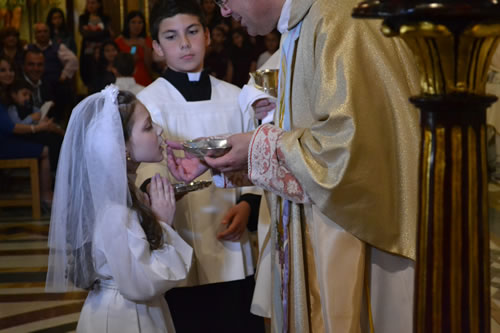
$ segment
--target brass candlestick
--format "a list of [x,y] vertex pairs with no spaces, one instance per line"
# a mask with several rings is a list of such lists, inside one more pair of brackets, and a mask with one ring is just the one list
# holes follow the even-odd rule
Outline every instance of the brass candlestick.
[[380,1],[363,2],[352,12],[355,18],[383,18],[382,32],[388,37],[398,37],[403,39],[415,54],[421,77],[421,95],[410,99],[421,111],[421,140],[418,233],[417,240],[417,261],[415,283],[415,309],[414,324],[415,332],[490,332],[490,292],[486,146],[486,110],[497,98],[485,94],[488,68],[500,37],[500,6],[488,0],[454,1]]

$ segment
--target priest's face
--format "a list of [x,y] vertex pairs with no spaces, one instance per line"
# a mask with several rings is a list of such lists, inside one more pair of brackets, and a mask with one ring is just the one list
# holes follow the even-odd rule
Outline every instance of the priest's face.
[[277,25],[281,12],[285,0],[221,0],[222,4],[219,5],[221,9],[221,14],[225,17],[231,16],[236,20],[241,22],[241,25],[245,27],[250,35],[254,36],[259,35],[265,35],[272,31]]
[[132,126],[129,139],[126,144],[128,153],[133,161],[138,162],[159,162],[163,160],[163,148],[162,146],[163,140],[161,136],[163,131],[161,127],[153,122],[148,111],[142,103],[138,102],[131,117]]
[[159,26],[158,41],[153,41],[153,47],[158,56],[162,57],[170,68],[175,71],[182,72],[199,72],[203,69],[205,52],[206,48],[210,42],[210,37],[208,29],[204,28],[196,16],[185,14],[180,14],[164,19]]

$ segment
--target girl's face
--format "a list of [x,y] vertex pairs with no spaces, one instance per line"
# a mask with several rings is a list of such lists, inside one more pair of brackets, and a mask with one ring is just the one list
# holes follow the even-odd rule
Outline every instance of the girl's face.
[[101,6],[101,4],[99,1],[95,0],[87,0],[87,6],[86,4],[87,11],[91,14],[97,14],[97,13]]
[[11,85],[14,80],[15,74],[15,73],[13,69],[10,64],[6,61],[1,59],[0,64],[0,85],[5,86]]
[[51,19],[51,23],[53,27],[57,29],[61,27],[63,22],[63,17],[61,13],[59,12],[54,12],[52,15]]
[[233,33],[232,37],[233,43],[233,44],[239,48],[241,48],[243,45],[243,36],[241,34],[237,33]]
[[126,144],[127,151],[133,161],[138,162],[159,162],[163,160],[163,148],[162,146],[163,140],[161,136],[163,131],[159,125],[153,123],[149,113],[146,108],[142,103],[138,102],[132,115],[130,120],[133,124],[128,142]]
[[114,45],[108,44],[104,46],[103,54],[105,59],[108,64],[112,63],[116,57],[118,53],[118,51]]
[[129,21],[129,25],[130,37],[137,37],[140,35],[144,28],[144,22],[140,16],[136,16]]

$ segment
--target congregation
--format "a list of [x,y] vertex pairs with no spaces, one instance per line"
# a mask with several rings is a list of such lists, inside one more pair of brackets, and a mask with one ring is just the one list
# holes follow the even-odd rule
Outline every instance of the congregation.
[[[401,40],[385,38],[376,22],[351,20],[355,0],[150,0],[144,11],[124,9],[121,32],[116,32],[116,17],[105,11],[103,0],[88,0],[77,22],[78,34],[72,34],[72,10],[50,9],[45,21],[32,25],[33,41],[25,42],[14,27],[0,29],[0,159],[38,158],[41,207],[50,220],[46,225],[47,257],[40,269],[44,294],[36,297],[53,297],[85,291],[71,327],[78,332],[217,332],[221,333],[412,332],[419,314],[417,305],[420,250],[417,233],[419,211],[419,161],[420,115],[407,97],[417,95],[419,83],[416,61]],[[500,153],[490,160],[494,170]]]
[[[129,11],[123,21],[123,31],[117,33],[112,30],[110,17],[103,12],[102,0],[87,0],[84,13],[78,19],[78,32],[82,39],[78,48],[73,33],[64,11],[53,7],[47,14],[46,21],[37,23],[33,26],[34,40],[30,43],[22,39],[18,30],[12,26],[0,29],[0,136],[5,143],[0,147],[0,158],[38,158],[40,162],[40,184],[42,209],[48,214],[52,201],[52,190],[55,179],[57,162],[64,132],[74,106],[86,96],[100,91],[109,84],[114,83],[122,89],[136,93],[162,75],[167,67],[164,59],[155,55],[152,48],[152,40],[146,28],[146,18],[140,10]],[[204,71],[217,78],[241,87],[249,80],[249,72],[253,71],[279,48],[279,34],[276,30],[264,37],[251,37],[241,26],[240,22],[232,18],[223,18],[213,0],[201,0],[200,5],[206,20],[206,26],[210,34],[210,43],[206,50]],[[83,92],[76,89],[78,79],[84,84]]]

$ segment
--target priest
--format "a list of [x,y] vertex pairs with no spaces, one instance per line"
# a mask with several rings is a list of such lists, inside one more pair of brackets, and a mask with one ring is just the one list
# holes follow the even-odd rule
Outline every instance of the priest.
[[182,147],[171,141],[168,161],[171,172],[180,179],[187,180],[206,170],[205,163],[225,179],[223,186],[239,186],[249,182],[267,190],[272,224],[270,231],[272,258],[272,332],[412,332],[413,284],[417,212],[419,137],[418,112],[409,104],[408,97],[419,90],[416,66],[409,51],[401,40],[384,38],[379,30],[379,22],[351,19],[351,11],[358,0],[216,0],[222,14],[240,20],[252,35],[264,35],[276,27],[281,31],[279,96],[273,124],[264,124],[251,133],[237,134],[229,138],[232,148],[225,156],[216,159],[206,158],[202,163],[189,156],[181,159],[174,156],[171,151]]

